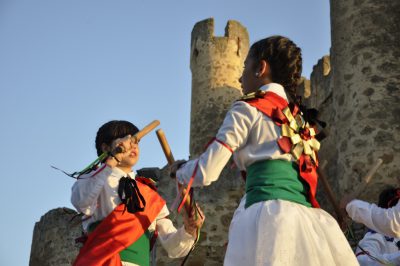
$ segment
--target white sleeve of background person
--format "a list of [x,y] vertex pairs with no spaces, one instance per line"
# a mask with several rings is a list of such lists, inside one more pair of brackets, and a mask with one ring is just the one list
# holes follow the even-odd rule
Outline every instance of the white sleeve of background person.
[[169,212],[165,204],[163,208],[156,219],[156,226],[158,233],[158,239],[163,247],[167,251],[169,258],[178,258],[187,255],[193,245],[195,238],[191,235],[186,232],[183,226],[178,229],[176,229],[171,220],[167,218]]
[[392,237],[400,237],[400,202],[392,208],[387,209],[381,208],[374,204],[372,204],[359,200],[353,200],[346,206],[346,210],[349,215],[351,219],[359,223],[363,223],[367,227],[384,235]]
[[180,183],[188,183],[190,178],[192,175],[197,163],[198,165],[193,186],[206,186],[217,180],[221,172],[235,150],[245,143],[249,134],[249,131],[258,113],[257,109],[254,108],[242,101],[239,101],[234,103],[232,107],[228,112],[215,138],[225,144],[223,144],[217,141],[213,141],[206,150],[198,159],[187,162],[177,171],[177,178]]

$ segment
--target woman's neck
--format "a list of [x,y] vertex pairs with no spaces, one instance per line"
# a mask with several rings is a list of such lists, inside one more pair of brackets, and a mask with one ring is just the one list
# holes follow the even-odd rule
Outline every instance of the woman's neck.
[[132,168],[127,166],[126,167],[124,166],[117,166],[117,168],[118,168],[127,174],[131,172],[132,172]]

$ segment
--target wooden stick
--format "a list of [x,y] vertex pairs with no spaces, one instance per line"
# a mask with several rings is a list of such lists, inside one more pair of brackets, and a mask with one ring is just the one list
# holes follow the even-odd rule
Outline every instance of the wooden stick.
[[[169,145],[164,132],[161,128],[156,131],[157,136],[162,148],[169,165],[172,165],[175,161]],[[185,202],[185,209],[187,212],[189,216],[190,214],[191,208],[190,201],[191,203],[190,195],[188,195]],[[186,190],[182,185],[178,183],[178,187],[181,192],[182,200],[186,192]]]
[[327,164],[328,163],[325,159],[317,169],[317,172],[322,185],[327,195],[329,200],[332,205],[337,216],[338,222],[344,221],[344,218],[339,206],[339,205],[331,187],[328,181],[328,179],[326,175],[323,171]]
[[158,129],[156,132],[158,139],[161,145],[163,151],[167,160],[169,165],[172,165],[174,162],[175,161],[169,145],[166,139],[166,137],[164,132],[162,129]]
[[141,130],[134,135],[134,136],[137,140],[138,141],[142,138],[159,125],[160,125],[160,122],[157,120],[155,120],[146,126]]
[[[344,224],[345,218],[340,208],[336,198],[329,184],[328,179],[324,172],[323,171],[327,164],[326,160],[325,159],[317,170],[320,179],[322,183],[323,187],[327,194],[329,200],[334,208],[339,224]],[[374,165],[363,179],[357,190],[350,194],[350,198],[357,198],[363,192],[364,192],[367,186],[370,182],[372,178],[372,177],[383,162],[382,159],[378,159],[375,165]]]
[[362,179],[362,181],[359,185],[357,189],[351,194],[353,198],[357,198],[363,193],[370,182],[373,176],[376,172],[383,162],[383,160],[379,158],[375,164],[369,171],[366,176]]
[[[146,126],[141,130],[137,132],[134,136],[131,137],[134,139],[136,139],[136,142],[139,142],[141,138],[142,138],[146,135],[161,123],[157,120],[154,120]],[[126,152],[125,151],[125,148],[122,146],[117,146],[112,150],[111,154],[116,155],[114,154]],[[105,152],[101,155],[105,154],[107,154],[107,152]],[[104,155],[106,156],[108,155]]]

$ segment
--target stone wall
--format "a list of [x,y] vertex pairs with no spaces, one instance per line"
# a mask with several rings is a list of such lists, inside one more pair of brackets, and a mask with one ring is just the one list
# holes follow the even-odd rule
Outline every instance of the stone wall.
[[59,208],[51,210],[41,217],[40,221],[36,223],[33,232],[31,251],[29,266],[70,266],[75,259],[79,251],[79,247],[75,243],[75,238],[79,237],[82,231],[81,220],[75,211],[67,208]]
[[[378,158],[382,158],[384,163],[375,175],[370,185],[360,197],[370,202],[377,202],[379,192],[388,185],[399,186],[400,171],[398,167],[400,163],[400,130],[400,110],[398,105],[400,101],[400,63],[398,59],[400,55],[400,18],[397,14],[400,9],[400,1],[384,2],[375,0],[331,1],[332,48],[330,56],[325,56],[314,66],[310,82],[310,90],[305,103],[320,110],[320,119],[328,123],[328,136],[322,143],[322,147],[319,153],[320,159],[329,161],[326,171],[330,183],[338,199],[344,194],[354,190]],[[332,207],[325,196],[324,190],[319,186],[318,199],[323,207],[334,215]],[[361,239],[365,228],[361,225],[353,223],[356,239]],[[351,241],[353,245],[357,242]]]
[[379,191],[387,184],[398,185],[398,179],[400,175],[400,106],[400,18],[399,14],[400,6],[400,1],[358,0],[336,0],[331,2],[331,17],[332,39],[331,57],[332,79],[332,94],[333,104],[332,108],[335,124],[333,130],[335,152],[336,176],[341,192],[348,192],[354,189],[378,158],[382,158],[384,163],[375,176],[370,186],[361,197],[369,201],[376,201]]

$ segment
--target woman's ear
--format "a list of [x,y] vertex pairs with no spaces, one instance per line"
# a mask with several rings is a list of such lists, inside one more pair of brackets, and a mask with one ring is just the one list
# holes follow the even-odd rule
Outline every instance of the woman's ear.
[[259,74],[258,78],[269,78],[270,76],[270,67],[269,63],[265,60],[261,60],[259,64],[257,73]]

